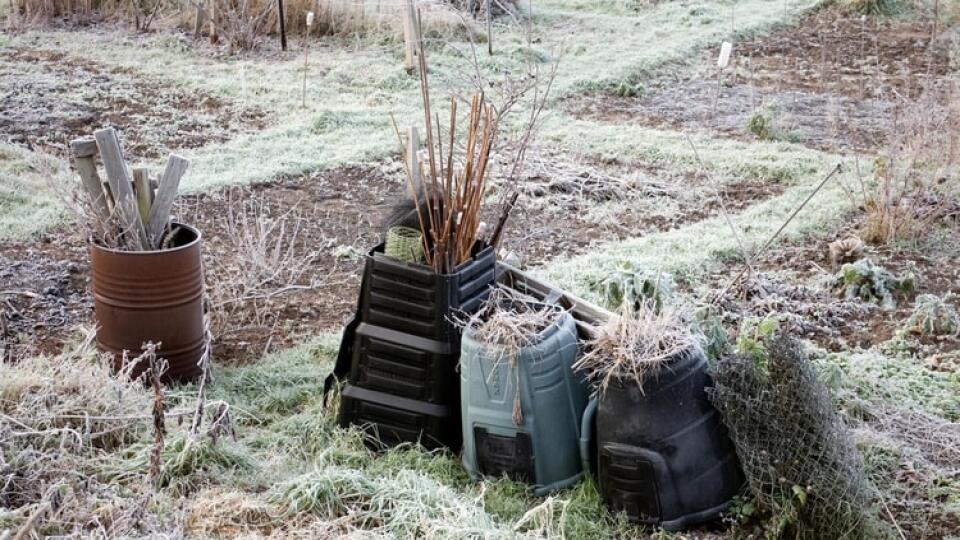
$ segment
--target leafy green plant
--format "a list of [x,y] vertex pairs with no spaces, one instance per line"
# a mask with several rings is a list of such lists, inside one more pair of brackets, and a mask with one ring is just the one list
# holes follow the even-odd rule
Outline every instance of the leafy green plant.
[[696,333],[702,335],[704,350],[710,359],[718,359],[732,351],[731,338],[722,324],[722,316],[713,306],[705,305],[693,310],[692,325]]
[[333,248],[332,255],[337,258],[353,262],[361,260],[364,255],[363,251],[351,245],[341,244]]
[[746,130],[761,140],[772,140],[776,138],[772,119],[768,112],[757,110],[750,117],[747,122]]
[[658,311],[675,296],[676,287],[673,278],[670,274],[652,271],[635,261],[627,261],[618,269],[604,279],[591,281],[590,288],[601,296],[603,304],[610,309],[619,309],[622,305],[637,311],[644,302],[652,302],[654,309]]
[[944,299],[932,294],[921,294],[916,299],[913,311],[906,322],[905,331],[925,336],[956,336],[960,330],[960,316],[955,308]]
[[641,97],[644,92],[643,86],[623,81],[615,86],[613,89],[613,93],[617,96],[622,97]]
[[845,4],[848,9],[866,15],[879,15],[888,16],[900,13],[907,9],[906,3],[902,0],[845,0]]
[[849,263],[842,266],[840,271],[834,278],[834,287],[840,295],[849,300],[854,300],[858,299],[878,304],[885,310],[895,309],[896,305],[895,294],[908,295],[915,291],[917,278],[914,272],[909,270],[897,276],[884,268],[873,263],[868,259],[862,259],[854,263]]
[[747,317],[742,322],[736,342],[736,351],[753,359],[755,366],[763,373],[767,373],[768,346],[779,330],[779,321],[774,315],[763,318],[755,317]]

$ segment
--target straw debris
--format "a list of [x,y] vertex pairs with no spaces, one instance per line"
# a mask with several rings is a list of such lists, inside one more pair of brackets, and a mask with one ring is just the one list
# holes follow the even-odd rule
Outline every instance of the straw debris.
[[642,388],[644,383],[670,363],[683,355],[702,354],[702,344],[687,324],[679,309],[668,304],[658,311],[650,301],[640,304],[636,310],[621,309],[619,315],[611,318],[606,325],[598,327],[594,338],[586,342],[586,352],[574,365],[575,371],[582,371],[602,392],[614,379],[632,379]]
[[[513,377],[519,378],[519,371],[516,365],[521,351],[525,348],[536,345],[542,332],[558,321],[565,310],[556,304],[542,303],[513,289],[497,285],[492,291],[479,310],[462,324],[474,339],[499,355],[491,359],[496,363],[505,361],[509,362]],[[513,418],[515,424],[520,425],[523,420],[519,390],[514,397]]]
[[524,348],[536,343],[540,333],[559,320],[564,311],[559,305],[537,302],[532,298],[508,287],[498,286],[491,290],[490,295],[477,312],[464,323],[465,328],[475,340],[482,344],[502,350],[507,355],[513,357]]

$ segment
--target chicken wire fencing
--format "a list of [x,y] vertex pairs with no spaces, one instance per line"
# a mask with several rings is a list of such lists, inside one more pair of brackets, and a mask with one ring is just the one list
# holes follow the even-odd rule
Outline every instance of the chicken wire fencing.
[[770,533],[798,538],[825,539],[848,538],[874,538],[886,536],[877,518],[878,492],[869,480],[851,434],[841,418],[827,389],[819,379],[815,368],[803,352],[801,343],[789,338],[773,338],[760,354],[726,356],[713,366],[714,387],[708,390],[711,400],[720,412],[734,442],[751,494],[760,510],[772,516],[767,525],[773,529]]

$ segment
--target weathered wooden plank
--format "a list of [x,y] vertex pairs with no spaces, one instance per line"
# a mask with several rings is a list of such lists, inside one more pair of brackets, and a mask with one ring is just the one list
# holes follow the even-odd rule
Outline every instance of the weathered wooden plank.
[[84,137],[82,138],[74,139],[70,144],[71,151],[74,157],[93,157],[97,155],[98,151],[96,141],[95,139],[88,137]]
[[150,211],[146,229],[149,237],[154,246],[158,244],[170,217],[170,211],[178,192],[179,183],[189,164],[188,160],[176,154],[170,154],[165,168],[160,180],[155,199]]
[[82,138],[71,141],[70,148],[74,158],[75,165],[83,186],[91,200],[97,218],[104,224],[110,215],[110,206],[107,200],[108,194],[104,192],[96,165],[97,146],[95,140],[91,138]]
[[94,135],[111,191],[115,198],[115,204],[124,225],[125,231],[132,236],[132,241],[144,250],[149,249],[151,245],[148,240],[142,223],[139,218],[136,200],[123,158],[120,143],[115,129],[111,127],[97,130]]
[[149,173],[146,168],[133,168],[133,181],[135,194],[138,208],[138,212],[142,223],[146,224],[148,219],[151,206],[152,190],[150,186]]

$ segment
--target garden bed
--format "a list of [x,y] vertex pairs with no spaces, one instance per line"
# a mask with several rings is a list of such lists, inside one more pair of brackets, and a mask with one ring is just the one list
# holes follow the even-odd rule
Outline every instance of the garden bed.
[[[227,362],[255,360],[268,351],[282,349],[324,331],[336,331],[354,308],[363,253],[379,241],[382,224],[406,189],[393,175],[390,167],[350,166],[271,182],[182,195],[176,214],[202,231],[207,281],[214,302],[229,302],[222,334],[215,339],[215,358]],[[719,213],[719,202],[701,178],[692,177],[660,182],[668,191],[660,194],[644,193],[641,186],[625,191],[615,178],[635,173],[636,166],[588,164],[586,180],[599,177],[617,191],[617,200],[599,202],[587,192],[551,191],[545,188],[557,177],[529,174],[524,184],[539,189],[524,196],[509,219],[502,248],[518,253],[525,265],[541,265],[561,255],[586,253],[594,244],[657,233]],[[32,350],[57,351],[65,339],[64,331],[75,325],[92,321],[91,303],[85,291],[89,273],[85,241],[64,224],[38,239],[1,242],[0,275],[18,276],[10,287],[30,294],[6,294],[0,301],[8,303],[6,335],[12,351],[22,355]],[[261,226],[271,229],[261,238],[272,247],[279,242],[287,256],[280,266],[299,266],[262,284],[238,283],[267,252],[238,244],[243,228],[253,232]],[[781,183],[747,180],[719,186],[728,211],[735,212],[784,190]],[[244,287],[244,301],[229,296]],[[699,188],[681,190],[681,181]],[[224,286],[235,287],[230,295],[219,290]],[[278,225],[283,220],[285,229],[281,236]],[[493,223],[495,215],[487,215],[487,223]],[[645,174],[657,177],[657,170]]]
[[[856,232],[857,220],[851,225],[828,235],[809,237],[801,242],[787,244],[754,260],[755,274],[746,278],[726,294],[719,305],[726,312],[730,329],[735,330],[744,317],[763,317],[773,312],[790,315],[795,330],[830,351],[838,352],[854,349],[867,349],[889,342],[904,328],[913,311],[916,297],[922,294],[931,294],[942,298],[956,309],[960,309],[960,298],[949,294],[960,290],[960,277],[955,270],[960,262],[960,250],[954,241],[951,245],[944,237],[947,231],[937,231],[918,246],[895,249],[867,247],[864,256],[895,275],[911,272],[918,276],[916,293],[897,298],[896,308],[888,311],[868,302],[840,298],[829,286],[830,276],[840,270],[831,265],[828,249],[830,243]],[[960,341],[955,337],[911,335],[905,345],[910,351],[926,357],[960,350]],[[726,265],[696,287],[699,291],[709,291],[711,300],[743,263]],[[937,251],[924,245],[941,245]]]
[[609,122],[641,122],[647,125],[682,130],[708,129],[743,140],[769,139],[796,142],[825,151],[870,151],[884,146],[899,96],[917,99],[924,89],[944,90],[952,73],[948,27],[939,26],[940,37],[931,41],[933,26],[927,21],[867,18],[836,8],[824,8],[807,15],[798,25],[735,43],[730,65],[724,72],[718,89],[716,63],[720,47],[710,48],[699,57],[693,72],[666,73],[644,81],[626,97],[603,94],[586,95],[570,100],[566,108],[579,117]]
[[46,49],[0,48],[0,130],[3,140],[63,156],[69,141],[104,126],[112,126],[123,132],[126,153],[141,160],[160,157],[171,151],[195,148],[214,143],[222,143],[238,134],[263,128],[269,121],[267,113],[259,109],[239,107],[218,97],[178,88],[145,77],[127,69],[107,66],[91,60]]

